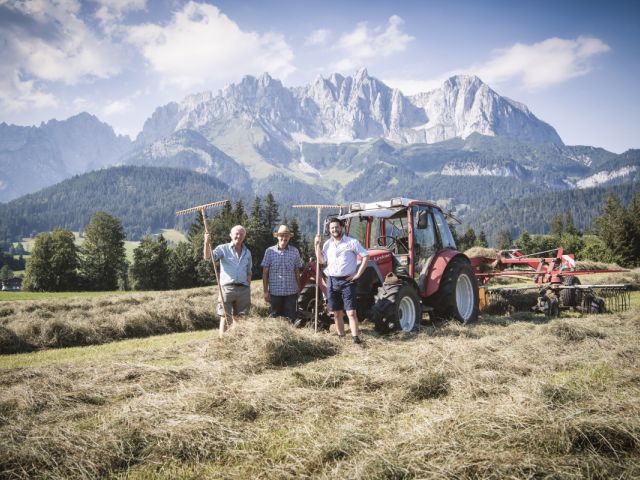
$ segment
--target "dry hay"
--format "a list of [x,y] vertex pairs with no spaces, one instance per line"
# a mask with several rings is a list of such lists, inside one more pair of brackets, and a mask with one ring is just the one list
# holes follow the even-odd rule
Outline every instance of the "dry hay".
[[464,252],[468,257],[480,257],[489,258],[494,260],[498,258],[498,251],[497,249],[481,247],[476,246],[469,249]]
[[39,349],[101,344],[122,339],[209,328],[218,325],[213,315],[213,296],[210,289],[194,289],[174,292],[161,292],[92,298],[77,298],[29,301],[3,302],[0,312],[0,354],[24,352]]
[[532,321],[530,317],[503,317],[468,327],[453,323],[426,326],[411,335],[376,336],[365,323],[363,329],[364,347],[310,330],[294,330],[282,320],[251,317],[239,323],[221,340],[213,330],[210,338],[96,359],[93,363],[0,370],[0,478],[416,478],[638,478],[640,474],[640,408],[636,402],[640,391],[639,309],[622,314]]

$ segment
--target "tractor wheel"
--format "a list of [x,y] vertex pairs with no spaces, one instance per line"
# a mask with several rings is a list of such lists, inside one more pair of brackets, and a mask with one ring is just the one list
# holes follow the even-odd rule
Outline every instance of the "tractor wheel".
[[477,281],[472,268],[469,263],[460,258],[454,258],[448,265],[442,278],[441,284],[432,304],[434,308],[434,313],[436,318],[443,319],[452,318],[465,324],[476,322],[479,309],[479,297]]
[[[302,290],[298,298],[298,317],[293,326],[300,327],[308,326],[315,327],[315,285],[307,285]],[[323,330],[328,330],[331,323],[331,319],[326,313],[324,307],[324,300],[321,292],[319,292],[321,307],[318,316],[318,329]]]
[[414,287],[408,284],[403,284],[399,285],[387,285],[379,288],[376,302],[371,310],[371,316],[377,331],[384,334],[396,329],[400,329],[406,332],[412,331],[420,323],[422,312],[422,307],[417,293]]
[[[572,288],[570,289],[560,289],[560,302],[562,306],[569,307],[576,307],[581,303],[578,298],[579,294],[577,289]],[[570,275],[563,278],[563,285],[568,286],[580,285],[581,283],[578,277]]]

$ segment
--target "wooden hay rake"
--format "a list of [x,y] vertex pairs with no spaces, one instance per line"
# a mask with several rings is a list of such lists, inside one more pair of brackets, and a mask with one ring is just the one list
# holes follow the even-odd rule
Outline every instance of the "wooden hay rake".
[[[220,322],[219,333],[220,339],[230,324],[229,319],[229,315],[226,309],[222,288],[220,284],[218,273],[213,254],[211,243],[209,243],[209,253],[214,273],[214,277],[217,284],[220,301],[222,304],[224,315]],[[209,234],[205,210],[226,204],[229,200],[222,200],[197,206],[182,210],[176,212],[176,216],[183,216],[192,213],[197,212],[201,214],[204,226],[205,234]]]
[[[320,236],[321,230],[321,211],[324,209],[339,209],[339,214],[342,214],[345,206],[341,205],[310,204],[305,204],[303,205],[293,205],[292,208],[306,208],[310,209],[312,208],[317,210],[317,227],[316,234]],[[314,330],[317,334],[318,328],[319,297],[320,271],[320,263],[316,257],[315,289],[315,307]],[[315,244],[315,238],[314,240],[314,246]]]

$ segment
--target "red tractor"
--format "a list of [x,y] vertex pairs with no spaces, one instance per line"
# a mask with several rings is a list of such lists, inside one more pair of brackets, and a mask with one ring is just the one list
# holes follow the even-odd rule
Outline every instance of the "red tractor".
[[[464,323],[474,322],[478,317],[479,301],[478,283],[469,259],[466,255],[458,251],[444,214],[440,207],[430,202],[399,198],[367,203],[351,203],[348,213],[335,216],[345,222],[346,233],[350,236],[356,238],[368,249],[370,258],[366,271],[358,280],[357,289],[358,318],[362,321],[366,319],[374,322],[376,330],[384,334],[397,328],[409,333],[420,323],[423,311],[428,311],[431,318],[451,318]],[[303,325],[315,317],[316,264],[312,261],[304,268],[301,279],[301,291],[298,302],[299,318],[297,325]],[[327,307],[326,277],[322,272],[319,281],[320,294],[319,325],[327,329],[333,321]]]

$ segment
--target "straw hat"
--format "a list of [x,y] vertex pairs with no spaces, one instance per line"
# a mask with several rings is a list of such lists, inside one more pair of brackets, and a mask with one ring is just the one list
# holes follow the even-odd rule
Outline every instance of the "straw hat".
[[280,225],[280,226],[277,231],[273,235],[274,237],[278,237],[280,235],[288,235],[289,238],[292,238],[294,236],[286,225]]

